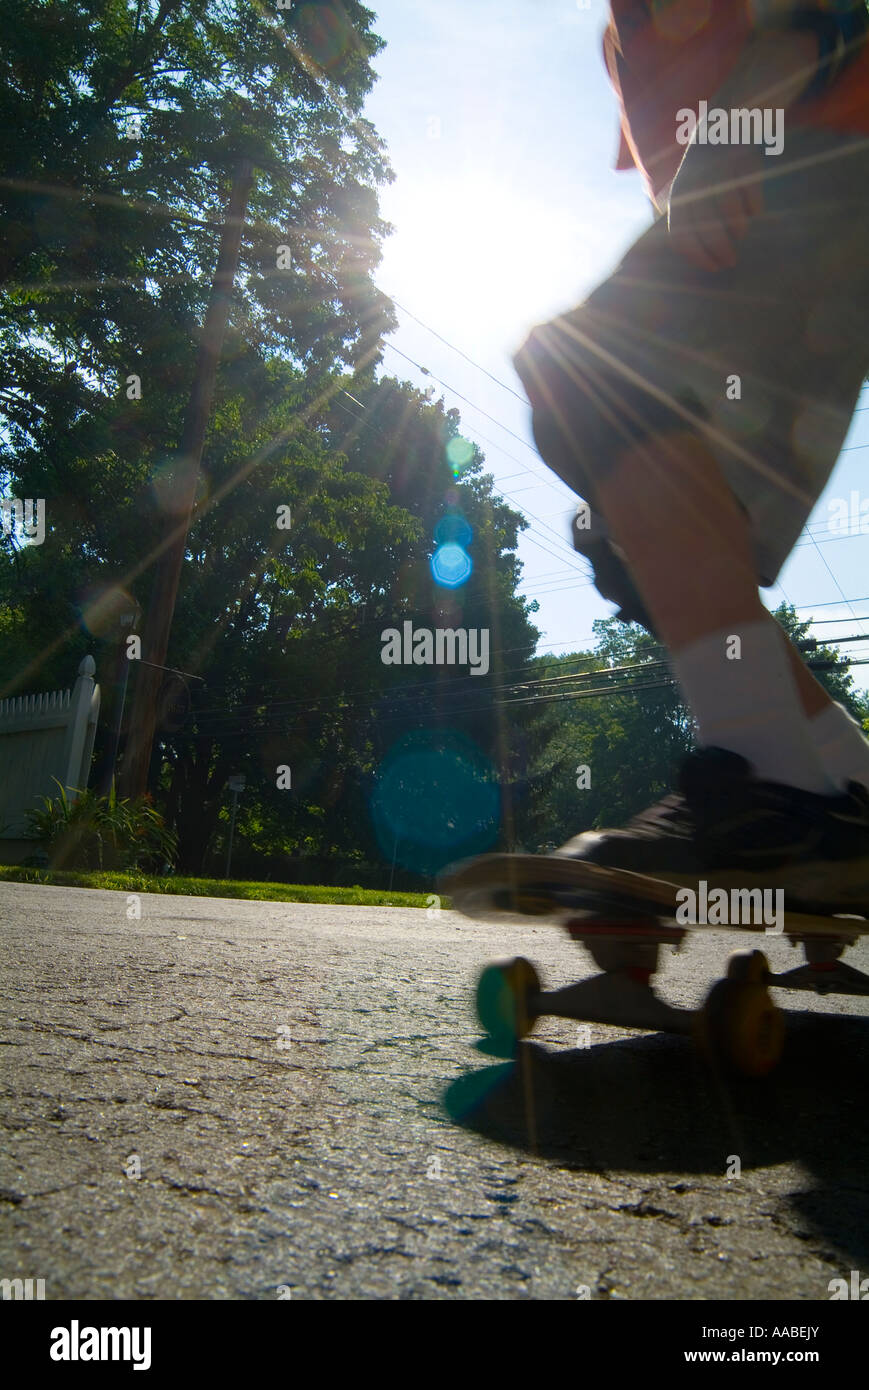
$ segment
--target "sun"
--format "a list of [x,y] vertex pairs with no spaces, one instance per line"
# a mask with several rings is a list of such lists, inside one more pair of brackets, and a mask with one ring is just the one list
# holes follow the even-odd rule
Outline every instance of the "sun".
[[447,181],[418,178],[387,190],[394,195],[384,200],[384,216],[396,226],[395,234],[387,241],[377,279],[384,290],[469,352],[498,344],[504,351],[516,347],[557,296],[560,302],[576,279],[574,231],[550,209],[534,204],[521,189],[485,174],[467,172]]

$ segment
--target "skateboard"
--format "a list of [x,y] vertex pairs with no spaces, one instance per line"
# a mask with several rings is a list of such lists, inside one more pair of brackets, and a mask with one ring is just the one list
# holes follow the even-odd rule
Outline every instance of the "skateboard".
[[[444,876],[443,887],[455,909],[474,919],[539,918],[562,926],[592,957],[600,972],[565,988],[545,991],[533,963],[522,957],[493,962],[484,969],[477,984],[477,1015],[487,1033],[490,1052],[511,1056],[539,1017],[550,1016],[691,1036],[710,1061],[728,1071],[755,1078],[769,1074],[780,1060],[784,1044],[784,1016],[771,999],[770,988],[869,996],[869,975],[841,961],[844,951],[869,930],[865,914],[825,915],[784,910],[763,912],[777,899],[739,886],[710,889],[704,880],[690,885],[559,856],[493,854],[457,864]],[[725,976],[714,983],[700,1009],[676,1008],[659,997],[651,985],[664,944],[678,950],[690,930],[773,932],[804,948],[804,964],[776,975],[761,949],[738,950],[729,957]]]

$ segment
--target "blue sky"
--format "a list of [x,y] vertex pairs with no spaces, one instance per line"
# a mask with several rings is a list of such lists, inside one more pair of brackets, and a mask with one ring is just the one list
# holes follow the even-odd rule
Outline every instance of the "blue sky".
[[[382,214],[395,225],[376,280],[401,305],[400,325],[384,355],[384,370],[424,388],[434,380],[436,393],[461,411],[463,432],[482,446],[499,492],[531,522],[520,543],[524,592],[539,602],[540,651],[565,652],[590,645],[592,621],[613,611],[597,594],[567,539],[573,496],[547,469],[532,447],[530,411],[510,359],[531,326],[581,301],[607,274],[652,218],[638,173],[613,170],[618,132],[616,105],[600,51],[607,7],[598,0],[495,0],[368,0],[387,46],[375,63],[380,77],[365,111],[386,141],[397,180],[381,193]],[[807,617],[834,621],[817,629],[824,637],[869,632],[869,619],[857,622],[852,615],[869,615],[869,534],[838,535],[830,529],[830,499],[869,496],[864,482],[869,454],[869,392],[867,388],[835,474],[776,587],[763,593],[771,607],[786,597]],[[846,648],[851,656],[869,656],[869,638]],[[860,686],[869,684],[869,665],[853,672]]]

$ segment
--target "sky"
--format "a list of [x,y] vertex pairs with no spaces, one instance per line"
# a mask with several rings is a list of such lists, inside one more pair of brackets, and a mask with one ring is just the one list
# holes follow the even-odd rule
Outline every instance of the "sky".
[[[615,611],[597,593],[567,537],[576,500],[537,455],[530,431],[530,408],[510,360],[532,326],[580,303],[615,267],[652,218],[638,172],[613,170],[618,140],[617,104],[604,68],[601,43],[608,8],[597,0],[368,0],[386,47],[374,62],[379,78],[364,111],[386,142],[396,180],[381,191],[381,213],[394,227],[375,278],[398,305],[399,326],[384,350],[384,371],[435,393],[461,412],[462,432],[481,446],[498,492],[529,520],[518,549],[524,568],[520,592],[539,601],[540,653],[562,653],[593,645],[592,622]],[[869,454],[869,388],[865,389],[833,478],[774,588],[762,591],[766,604],[793,603],[804,618],[815,617],[819,637],[869,634],[869,534],[860,533],[859,505],[869,500],[864,481]],[[855,489],[858,520],[842,535],[833,526],[836,498],[849,506]],[[869,657],[869,636],[843,648],[852,658]],[[857,685],[869,686],[869,665],[853,670]]]

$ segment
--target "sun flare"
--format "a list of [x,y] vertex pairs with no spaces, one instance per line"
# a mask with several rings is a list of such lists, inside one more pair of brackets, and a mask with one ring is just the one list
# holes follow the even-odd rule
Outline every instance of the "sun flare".
[[448,335],[454,334],[468,353],[499,344],[506,350],[518,345],[525,332],[544,315],[555,297],[560,304],[577,279],[577,234],[567,221],[529,200],[520,189],[482,174],[460,176],[449,182],[419,181],[411,191],[405,184],[399,196],[384,199],[384,213],[397,229],[386,244],[379,279],[384,289]]

